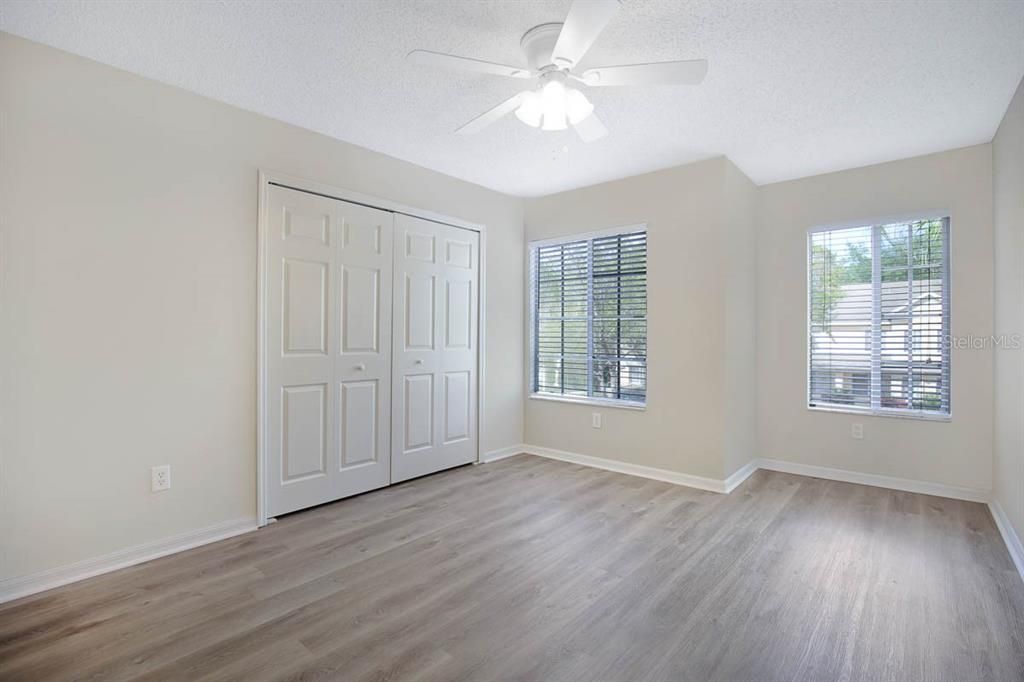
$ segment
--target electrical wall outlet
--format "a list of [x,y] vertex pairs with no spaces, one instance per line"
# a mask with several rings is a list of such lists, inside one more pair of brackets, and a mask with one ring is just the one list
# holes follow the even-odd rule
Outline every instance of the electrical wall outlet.
[[170,472],[170,465],[162,465],[160,466],[155,466],[151,468],[151,491],[156,492],[170,489],[171,485]]
[[596,412],[592,414],[592,428],[601,428],[602,424],[601,413]]
[[863,424],[859,423],[854,423],[851,427],[851,437],[854,439],[863,439]]

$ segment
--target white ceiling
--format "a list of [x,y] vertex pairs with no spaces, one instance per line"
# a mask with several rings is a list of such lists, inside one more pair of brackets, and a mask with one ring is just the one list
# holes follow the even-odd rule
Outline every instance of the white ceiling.
[[593,88],[587,92],[612,134],[588,146],[571,133],[541,133],[509,117],[474,137],[454,136],[453,129],[521,89],[524,81],[439,71],[407,63],[403,57],[412,49],[423,48],[513,64],[523,64],[519,36],[535,24],[563,20],[570,0],[437,0],[318,2],[235,1],[231,2],[1,1],[0,29],[513,195],[541,195],[724,154],[761,184],[990,141],[1024,70],[1024,1],[841,1],[627,0],[581,66],[702,58],[710,60],[709,76],[701,87]]

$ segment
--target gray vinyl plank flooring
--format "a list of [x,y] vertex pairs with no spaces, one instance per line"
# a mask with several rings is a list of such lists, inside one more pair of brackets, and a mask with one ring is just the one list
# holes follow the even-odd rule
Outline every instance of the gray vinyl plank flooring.
[[452,470],[293,515],[255,532],[0,605],[0,680],[583,680],[587,681],[790,680],[1024,680],[1024,588],[985,505],[765,471],[758,472],[730,495],[723,495],[522,455],[488,465]]

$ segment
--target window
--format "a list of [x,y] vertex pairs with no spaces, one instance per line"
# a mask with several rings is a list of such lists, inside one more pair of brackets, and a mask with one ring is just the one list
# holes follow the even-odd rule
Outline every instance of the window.
[[858,410],[882,414],[944,417],[950,414],[949,307],[949,218],[939,218],[870,226],[812,231],[809,235],[809,257],[808,374],[809,406]]
[[586,400],[620,401],[624,404],[645,404],[647,387],[646,324],[647,243],[645,227],[632,227],[614,231],[531,244],[532,350],[532,389],[534,394]]

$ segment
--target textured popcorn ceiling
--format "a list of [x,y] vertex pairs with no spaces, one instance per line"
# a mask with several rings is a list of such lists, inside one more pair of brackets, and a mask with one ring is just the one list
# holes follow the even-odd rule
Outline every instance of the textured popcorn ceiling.
[[612,134],[596,143],[582,144],[573,133],[541,133],[509,117],[474,137],[454,136],[453,129],[518,91],[523,81],[440,71],[407,63],[403,58],[411,49],[422,48],[514,64],[524,63],[518,45],[521,34],[536,24],[563,20],[569,0],[429,0],[336,2],[159,2],[0,1],[0,29],[514,195],[541,195],[724,154],[760,184],[990,141],[1024,70],[1024,1],[738,1],[626,0],[582,66],[696,58],[710,60],[709,75],[702,86],[590,89],[587,93]]

